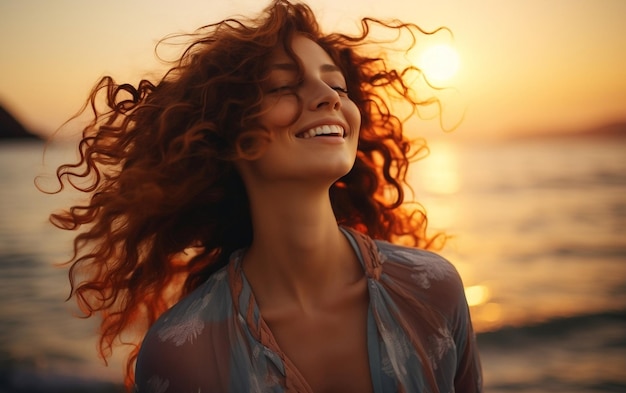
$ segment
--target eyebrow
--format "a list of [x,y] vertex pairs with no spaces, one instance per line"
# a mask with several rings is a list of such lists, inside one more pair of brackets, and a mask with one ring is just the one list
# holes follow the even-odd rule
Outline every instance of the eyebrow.
[[321,71],[324,72],[342,72],[340,68],[337,66],[333,64],[325,64],[321,66]]
[[[270,66],[270,70],[275,70],[296,71],[297,69],[296,63],[276,63],[271,65]],[[323,64],[320,68],[320,72],[342,72],[340,68],[333,64]]]
[[298,69],[297,68],[296,64],[292,63],[276,63],[270,65],[270,70],[280,70],[291,71],[295,71]]

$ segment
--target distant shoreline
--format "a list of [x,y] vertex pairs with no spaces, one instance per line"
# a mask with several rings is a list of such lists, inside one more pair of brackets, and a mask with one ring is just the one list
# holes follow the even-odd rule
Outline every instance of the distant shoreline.
[[0,106],[0,141],[15,140],[36,140],[43,141],[44,138],[29,130],[24,126],[7,110],[2,106]]
[[554,130],[550,131],[522,133],[503,138],[508,141],[523,140],[554,139],[559,139],[563,138],[572,139],[594,138],[611,139],[615,139],[626,138],[626,121],[615,121],[617,122],[606,123],[595,127],[591,127],[584,129],[561,131]]

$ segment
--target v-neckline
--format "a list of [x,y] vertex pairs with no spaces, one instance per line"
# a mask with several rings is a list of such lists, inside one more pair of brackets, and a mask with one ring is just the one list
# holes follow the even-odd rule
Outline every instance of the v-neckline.
[[[230,271],[235,276],[230,278],[231,292],[234,296],[238,292],[238,298],[232,301],[238,305],[238,310],[253,338],[268,350],[277,355],[278,359],[270,356],[270,359],[284,375],[286,382],[285,390],[290,391],[291,387],[299,392],[308,393],[314,392],[298,368],[280,347],[269,326],[263,318],[251,286],[242,268],[242,261],[245,250],[238,250],[232,257]],[[372,309],[370,282],[373,272],[368,269],[378,264],[373,261],[365,261],[362,248],[350,229],[341,227],[341,231],[348,240],[353,251],[356,255],[366,277],[367,282],[368,308],[366,324],[367,348],[368,362],[371,382],[374,393],[382,393],[382,383],[380,377],[380,371],[381,363],[377,324]],[[233,279],[237,282],[240,278],[241,291],[233,291]],[[288,371],[292,374],[289,378]]]

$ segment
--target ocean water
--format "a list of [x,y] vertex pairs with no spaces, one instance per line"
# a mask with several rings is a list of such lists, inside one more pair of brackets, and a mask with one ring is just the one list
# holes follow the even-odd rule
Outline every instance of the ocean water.
[[[486,392],[626,392],[626,153],[626,139],[552,138],[468,145],[441,141],[431,143],[431,156],[416,164],[410,175],[416,199],[426,208],[432,230],[443,230],[451,237],[442,253],[456,265],[464,280],[481,351]],[[35,142],[0,143],[0,392],[121,392],[122,356],[114,357],[107,368],[96,354],[95,321],[77,318],[73,302],[65,302],[69,289],[65,269],[54,264],[67,259],[72,235],[55,229],[46,221],[48,213],[78,199],[76,194],[50,196],[37,192],[32,181],[37,174],[47,174],[41,184],[51,186],[50,176],[56,164],[73,158],[74,153],[65,146],[49,146],[43,163],[43,144]]]

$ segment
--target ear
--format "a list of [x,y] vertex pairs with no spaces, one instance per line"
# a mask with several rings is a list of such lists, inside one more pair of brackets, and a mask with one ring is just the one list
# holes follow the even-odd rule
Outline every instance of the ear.
[[254,131],[246,131],[240,135],[235,143],[236,155],[237,155],[236,162],[241,161],[254,161],[262,157],[266,150],[267,145],[273,140],[269,132],[265,130],[256,130]]

